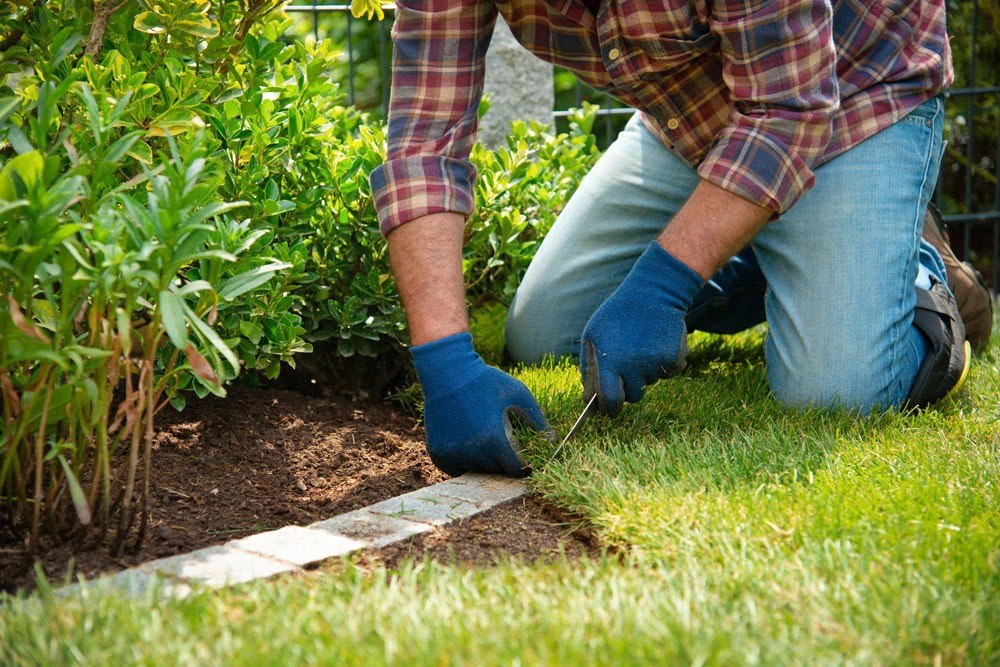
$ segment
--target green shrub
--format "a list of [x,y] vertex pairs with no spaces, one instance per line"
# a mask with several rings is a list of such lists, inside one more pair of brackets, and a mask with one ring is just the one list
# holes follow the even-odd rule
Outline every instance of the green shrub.
[[508,147],[491,151],[478,144],[473,149],[472,160],[481,174],[476,184],[476,210],[468,222],[464,262],[467,289],[474,308],[492,300],[509,304],[537,247],[585,175],[596,161],[598,154],[592,129],[598,107],[586,103],[583,109],[572,112],[569,133],[553,134],[543,125],[533,121],[528,125],[515,121],[507,138]]
[[[347,12],[336,10],[320,10],[316,12],[288,12],[293,21],[285,33],[285,39],[306,41],[314,37],[318,40],[328,40],[336,45],[339,55],[329,74],[335,80],[342,83],[345,93],[352,105],[371,114],[374,119],[385,120],[383,110],[389,94],[391,50],[390,30],[395,11],[384,14],[378,20],[358,20],[350,17]],[[301,6],[305,3],[294,0],[291,4]]]
[[154,415],[168,402],[182,408],[186,388],[200,396],[224,393],[224,385],[246,366],[272,372],[309,346],[285,288],[300,275],[305,256],[275,239],[267,217],[288,204],[234,184],[234,172],[257,173],[229,160],[242,138],[223,134],[233,101],[249,111],[248,89],[274,80],[269,71],[284,46],[267,50],[278,24],[259,24],[275,3],[175,2],[127,8],[114,4],[43,3],[1,6],[0,107],[0,293],[0,388],[3,398],[0,504],[5,524],[29,528],[29,552],[37,548],[43,529],[59,536],[114,532],[112,551],[120,550],[138,515],[137,542],[145,529]]
[[[343,104],[339,86],[328,76],[339,54],[327,43],[281,43],[288,21],[269,0],[212,3],[169,0],[154,5],[68,2],[0,5],[0,368],[3,408],[0,507],[6,525],[29,532],[29,552],[36,549],[42,534],[103,539],[111,530],[113,551],[119,551],[131,533],[140,542],[145,531],[154,417],[168,403],[181,410],[191,395],[225,394],[225,384],[247,369],[275,379],[283,367],[308,357],[330,382],[375,394],[405,379],[407,332],[368,185],[368,175],[384,158],[384,127]],[[469,222],[465,266],[473,308],[507,304],[537,245],[598,153],[590,131],[593,109],[577,114],[569,134],[554,135],[538,125],[514,124],[507,149],[473,151],[481,175],[476,192],[478,211]]]
[[[307,334],[317,353],[310,369],[325,379],[375,396],[406,380],[408,335],[385,244],[379,234],[377,217],[368,183],[368,174],[384,160],[384,132],[381,125],[359,126],[357,133],[326,142],[332,172],[321,180],[328,184],[314,211],[316,215],[305,228],[288,228],[279,222],[275,235],[309,247],[305,279],[294,289]],[[539,243],[599,154],[589,130],[594,118],[594,107],[576,113],[570,133],[554,135],[538,124],[514,123],[507,146],[491,152],[477,144],[471,157],[480,172],[475,191],[477,210],[467,223],[463,267],[472,311],[494,301],[507,306]]]

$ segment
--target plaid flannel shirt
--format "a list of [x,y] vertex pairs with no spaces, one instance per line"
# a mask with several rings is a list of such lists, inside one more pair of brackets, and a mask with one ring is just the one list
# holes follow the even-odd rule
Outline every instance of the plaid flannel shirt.
[[945,30],[944,0],[676,0],[603,0],[596,17],[582,0],[398,0],[393,35],[395,45],[386,162],[371,173],[371,182],[383,234],[421,215],[447,211],[468,215],[473,210],[476,169],[467,161],[477,130],[477,112],[484,81],[484,59],[499,10],[519,42],[539,57],[570,70],[583,81],[642,111],[644,122],[665,145],[698,170],[699,176],[779,214],[787,210],[815,182],[812,168],[845,151],[906,115],[922,102],[944,91],[952,80],[951,58]]

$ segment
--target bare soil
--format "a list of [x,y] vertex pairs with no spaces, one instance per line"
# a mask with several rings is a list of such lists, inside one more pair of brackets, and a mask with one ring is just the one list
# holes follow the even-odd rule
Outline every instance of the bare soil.
[[577,559],[593,557],[601,551],[595,538],[573,518],[562,516],[536,497],[526,496],[506,503],[488,511],[456,522],[436,531],[419,535],[408,541],[395,544],[380,550],[364,553],[361,563],[369,565],[381,565],[396,570],[404,561],[428,559],[446,564],[470,567],[490,567],[512,559],[521,562],[546,562],[561,558]]
[[[159,416],[153,454],[149,528],[140,549],[112,559],[108,544],[44,545],[36,561],[51,582],[61,582],[80,574],[89,578],[137,565],[145,561],[191,551],[263,531],[314,522],[444,480],[446,476],[434,467],[423,446],[423,431],[391,404],[354,402],[339,396],[310,396],[290,390],[233,387],[227,398],[192,401],[181,414],[167,410]],[[384,556],[365,556],[390,563],[425,552],[434,557],[454,556],[462,562],[482,563],[506,553],[534,558],[564,550],[569,554],[581,554],[591,547],[578,535],[571,535],[537,500],[519,501],[385,552]],[[0,534],[0,591],[30,590],[36,585],[33,563],[13,554],[20,545],[15,536]]]

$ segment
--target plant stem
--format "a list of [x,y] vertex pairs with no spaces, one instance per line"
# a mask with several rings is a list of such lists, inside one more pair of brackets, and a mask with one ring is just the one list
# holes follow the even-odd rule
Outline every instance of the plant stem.
[[47,427],[48,412],[51,404],[52,388],[47,376],[45,382],[46,397],[43,406],[38,432],[36,436],[35,451],[35,481],[33,514],[29,547],[29,551],[33,553],[37,550],[43,491],[44,449],[45,432]]
[[[0,52],[4,52],[18,44],[23,35],[23,30],[19,29],[16,29],[7,34],[0,43]],[[30,10],[25,15],[24,21],[28,22],[28,17],[33,15],[38,8],[41,0],[35,0]]]
[[148,372],[145,377],[146,387],[146,410],[143,460],[142,481],[142,488],[140,504],[140,524],[135,543],[136,550],[140,546],[144,538],[147,521],[147,505],[149,492],[151,459],[151,450],[154,432],[154,419],[157,396],[154,395],[154,375],[153,371],[156,346],[155,344],[150,347],[149,357],[147,364]]
[[103,47],[104,36],[107,29],[108,19],[118,10],[128,4],[129,0],[123,0],[117,3],[113,0],[105,2],[99,2],[95,3],[94,17],[84,54],[94,59],[99,55]]
[[14,30],[7,35],[0,43],[0,52],[4,52],[17,45],[23,35],[23,30]]
[[[146,372],[146,362],[142,361],[143,365],[139,372],[140,376],[138,384],[139,399],[137,407],[133,407],[135,416],[130,419],[127,418],[127,423],[132,421],[130,447],[126,481],[121,503],[118,527],[111,551],[112,555],[117,557],[120,553],[126,533],[130,525],[130,514],[132,497],[134,490],[135,477],[138,464],[138,451],[141,435],[141,431],[134,419],[141,419],[142,409],[144,400],[143,393],[143,378],[142,374]],[[126,388],[131,388],[129,383]]]

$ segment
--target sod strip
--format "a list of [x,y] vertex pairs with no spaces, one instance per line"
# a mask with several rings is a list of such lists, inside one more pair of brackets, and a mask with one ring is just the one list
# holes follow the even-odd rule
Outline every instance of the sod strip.
[[291,526],[250,536],[185,554],[152,561],[116,574],[62,588],[60,594],[71,594],[82,588],[113,588],[130,597],[142,596],[154,584],[166,596],[183,597],[190,593],[192,585],[222,587],[299,571],[365,549],[377,549],[439,528],[457,520],[470,517],[527,494],[525,481],[481,474],[468,474],[303,527]]

